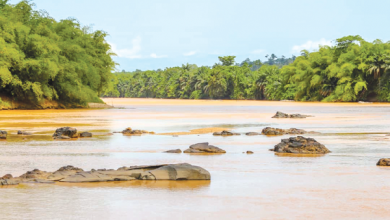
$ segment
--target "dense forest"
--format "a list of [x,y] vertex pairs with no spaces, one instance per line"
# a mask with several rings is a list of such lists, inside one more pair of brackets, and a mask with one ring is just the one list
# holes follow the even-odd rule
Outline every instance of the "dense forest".
[[[7,97],[13,100],[38,105],[45,100],[51,100],[71,106],[75,104],[84,105],[89,102],[101,102],[99,96],[108,97],[136,97],[198,99],[237,99],[317,101],[390,101],[390,43],[377,40],[370,42],[364,40],[359,36],[349,36],[337,39],[333,46],[320,46],[317,51],[311,52],[303,50],[300,56],[287,58],[283,56],[278,57],[274,54],[267,55],[265,61],[247,59],[237,64],[234,56],[219,57],[219,62],[211,66],[198,66],[194,64],[185,64],[181,66],[155,70],[112,73],[117,65],[113,60],[110,46],[105,40],[107,33],[100,31],[93,31],[88,27],[82,27],[76,19],[68,19],[57,21],[49,16],[46,12],[33,10],[33,4],[26,0],[14,5],[8,4],[6,0],[0,0],[0,97]],[[0,99],[0,105],[7,105]]]
[[[61,103],[84,105],[88,102],[101,102],[99,96],[106,88],[112,75],[115,65],[111,57],[109,44],[105,42],[106,33],[102,31],[91,31],[89,27],[82,27],[76,19],[68,19],[57,21],[50,17],[46,12],[33,10],[33,4],[26,0],[14,5],[6,3],[9,0],[0,0],[0,96],[10,98],[15,101],[30,103],[34,106],[45,100],[54,100]],[[0,100],[0,104],[6,104]]]
[[359,36],[348,36],[336,40],[334,46],[320,46],[316,52],[302,51],[301,56],[289,58],[282,57],[278,59],[273,53],[264,64],[259,60],[254,61],[246,60],[241,63],[235,63],[235,56],[219,57],[220,62],[211,67],[204,66],[200,67],[190,64],[153,71],[142,71],[115,73],[108,88],[102,96],[117,97],[141,97],[164,98],[203,99],[256,99],[279,100],[316,101],[390,101],[390,42],[385,43],[379,40],[368,42],[364,40]]

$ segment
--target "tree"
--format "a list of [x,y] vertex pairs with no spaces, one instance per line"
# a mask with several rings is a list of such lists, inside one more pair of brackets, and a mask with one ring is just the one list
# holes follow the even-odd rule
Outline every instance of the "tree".
[[225,56],[221,57],[222,56],[218,57],[223,66],[230,66],[234,64],[235,62],[235,60],[236,56]]

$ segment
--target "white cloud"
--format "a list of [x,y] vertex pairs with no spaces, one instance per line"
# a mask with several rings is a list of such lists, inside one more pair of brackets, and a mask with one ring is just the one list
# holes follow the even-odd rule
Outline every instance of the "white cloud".
[[186,53],[182,54],[185,56],[191,56],[196,54],[196,51],[191,51]]
[[110,44],[113,52],[119,57],[129,58],[130,59],[141,58],[142,56],[138,54],[141,50],[141,37],[138,36],[132,40],[132,48],[130,49],[118,49],[115,44],[111,43]]
[[261,49],[258,49],[253,51],[250,53],[255,54],[260,54],[264,52],[265,52],[265,51]]
[[164,58],[168,56],[166,55],[162,55],[158,56],[156,53],[152,53],[150,56],[150,57],[155,58]]
[[304,49],[309,51],[318,50],[320,45],[324,46],[327,45],[329,46],[332,45],[332,42],[327,40],[323,38],[318,41],[310,41],[310,40],[305,43],[301,45],[294,45],[292,49],[293,53],[300,53],[302,49],[303,51]]

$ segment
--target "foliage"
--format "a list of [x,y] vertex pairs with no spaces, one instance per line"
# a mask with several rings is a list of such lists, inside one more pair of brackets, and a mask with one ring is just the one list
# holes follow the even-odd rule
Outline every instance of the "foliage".
[[336,40],[334,46],[321,46],[317,51],[311,52],[303,50],[301,56],[288,58],[283,57],[279,58],[273,54],[265,56],[269,59],[263,63],[259,60],[252,61],[247,59],[240,63],[233,64],[235,56],[219,57],[220,63],[210,67],[192,65],[188,64],[156,71],[137,71],[130,73],[115,73],[109,90],[105,91],[104,96],[125,97],[179,98],[202,99],[254,99],[312,101],[342,101],[346,102],[357,101],[390,101],[390,42],[385,43],[379,40],[368,42],[364,40],[359,36],[347,36]]
[[33,10],[33,4],[26,0],[22,1],[15,5],[7,4],[7,0],[0,0],[0,93],[15,100],[28,102],[32,104],[37,105],[45,99],[58,101],[64,103],[70,103],[85,104],[90,101],[101,102],[97,95],[110,86],[111,72],[115,66],[110,53],[110,45],[105,41],[106,33],[102,31],[91,32],[89,27],[82,27],[76,19],[68,19],[57,21],[50,17],[46,12]]

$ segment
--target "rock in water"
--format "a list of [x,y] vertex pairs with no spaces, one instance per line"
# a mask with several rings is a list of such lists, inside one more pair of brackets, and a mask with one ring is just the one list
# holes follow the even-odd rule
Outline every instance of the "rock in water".
[[198,166],[195,166],[185,163],[181,164],[175,164],[163,166],[156,169],[155,169],[142,173],[140,179],[147,180],[210,180],[211,178],[210,173],[206,170]]
[[283,129],[267,127],[262,130],[262,134],[267,135],[276,135],[293,134],[303,134],[308,133],[305,130],[293,128],[289,129]]
[[76,128],[68,127],[61,127],[63,128],[58,128],[53,135],[53,138],[56,139],[68,139],[65,137],[72,138],[76,138],[78,137],[77,133],[77,129]]
[[281,112],[277,111],[277,113],[271,118],[299,118],[314,117],[309,115],[293,114],[288,114]]
[[88,132],[83,132],[78,135],[81,137],[92,137],[92,133]]
[[69,165],[67,166],[61,167],[60,169],[51,174],[47,177],[48,180],[57,181],[61,180],[67,177],[75,174],[79,172],[83,172],[83,169],[79,168]]
[[0,130],[0,139],[6,139],[7,137],[7,132],[5,131]]
[[215,146],[211,145],[210,146],[208,142],[204,142],[206,143],[201,143],[195,144],[190,146],[189,149],[185,150],[184,153],[226,153],[226,151],[219,148]]
[[170,150],[163,152],[166,153],[182,153],[181,149],[176,149],[172,150]]
[[1,179],[10,179],[14,177],[10,174],[8,174],[4,175]]
[[48,176],[52,174],[50,172],[42,171],[38,169],[33,169],[35,170],[29,171],[27,172],[19,177],[19,178],[26,179],[47,179]]
[[20,182],[19,180],[9,179],[0,179],[0,186],[14,185],[18,185]]
[[210,173],[203,168],[185,163],[183,164],[167,164],[147,166],[140,166],[122,167],[116,170],[110,169],[101,169],[88,171],[84,171],[79,168],[71,166],[66,166],[61,168],[54,173],[42,171],[35,169],[24,174],[19,177],[14,178],[9,174],[0,179],[0,185],[16,185],[20,183],[44,183],[67,182],[72,183],[95,182],[120,181],[143,180],[210,180]]
[[129,127],[130,128],[127,128],[120,133],[123,133],[125,135],[135,135],[150,134],[155,134],[154,132],[150,132],[145,130],[133,130]]
[[260,133],[254,132],[250,132],[246,133],[247,136],[251,136],[260,135]]
[[274,152],[279,153],[286,153],[305,154],[323,154],[330,153],[330,151],[322,144],[321,144],[314,139],[312,138],[307,138],[300,136],[296,137],[292,137],[288,139],[282,139],[282,142],[274,146]]
[[390,158],[383,158],[379,160],[376,165],[379,166],[390,166]]
[[16,133],[19,135],[31,135],[31,133],[23,131],[20,131],[20,130]]
[[213,135],[216,136],[227,136],[240,135],[239,133],[235,133],[224,130],[225,131],[219,132],[214,132]]

